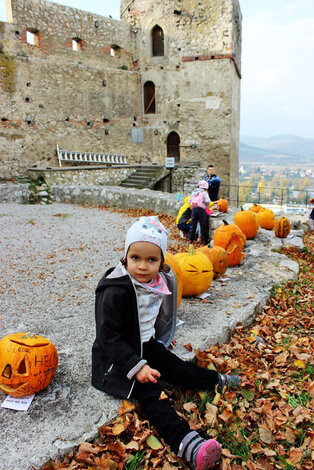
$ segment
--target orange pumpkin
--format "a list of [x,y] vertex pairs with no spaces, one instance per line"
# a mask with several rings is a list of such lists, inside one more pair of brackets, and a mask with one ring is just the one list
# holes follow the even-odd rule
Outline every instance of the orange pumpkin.
[[165,261],[172,269],[173,270],[176,277],[177,283],[177,308],[178,308],[180,304],[182,299],[183,285],[183,275],[182,270],[178,262],[173,255],[168,252],[166,252]]
[[221,198],[216,202],[219,212],[227,212],[228,210],[228,200],[223,198]]
[[4,392],[15,397],[21,397],[35,393],[47,387],[51,382],[56,371],[58,363],[58,355],[55,347],[50,340],[38,335],[23,332],[21,333],[16,333],[5,336],[0,342],[0,389]]
[[224,224],[218,227],[214,234],[213,246],[220,246],[225,249],[228,253],[229,259],[229,266],[233,266],[238,264],[242,261],[244,257],[243,248],[246,241],[246,237],[242,231],[237,225],[233,224],[229,224],[225,221],[223,221]]
[[258,212],[264,208],[261,205],[257,204],[253,204],[250,208],[249,210],[256,213],[260,213]]
[[274,230],[276,237],[282,238],[286,238],[287,236],[290,232],[290,222],[288,218],[284,217],[280,217],[277,219],[275,219]]
[[271,230],[274,228],[275,220],[275,215],[273,211],[267,208],[264,208],[258,212],[259,222],[260,220],[260,225],[262,228]]
[[214,274],[212,264],[205,254],[195,251],[193,245],[189,245],[188,252],[175,254],[174,257],[178,262],[182,270],[183,276],[183,297],[190,296],[196,296],[205,292],[210,286],[212,282]]
[[247,239],[255,238],[258,232],[260,226],[258,214],[254,212],[249,210],[242,210],[235,213],[234,220],[235,224],[242,230]]
[[208,257],[211,262],[213,266],[214,274],[214,278],[222,276],[226,271],[228,267],[229,262],[229,258],[228,253],[225,249],[219,246],[212,246],[214,247],[207,246],[203,246],[195,250],[202,252]]

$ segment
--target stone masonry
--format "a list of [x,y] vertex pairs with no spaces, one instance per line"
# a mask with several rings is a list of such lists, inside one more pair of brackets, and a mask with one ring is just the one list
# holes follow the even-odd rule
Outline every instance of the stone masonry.
[[[208,162],[214,162],[218,173],[226,184],[237,184],[241,63],[241,14],[238,0],[166,0],[121,0],[121,21],[40,0],[7,0],[8,23],[0,23],[0,77],[1,97],[0,120],[0,177],[6,178],[26,173],[26,169],[35,166],[57,166],[56,143],[63,149],[126,155],[129,163],[160,164],[175,152],[177,164],[193,164],[205,167]],[[164,55],[152,55],[152,32],[157,25],[163,31]],[[154,88],[155,112],[144,112],[144,86],[150,81]],[[171,148],[170,135],[177,137],[175,149]]]

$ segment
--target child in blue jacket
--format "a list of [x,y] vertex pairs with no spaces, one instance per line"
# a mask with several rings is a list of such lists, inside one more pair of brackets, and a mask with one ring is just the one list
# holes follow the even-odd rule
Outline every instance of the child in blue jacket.
[[204,470],[213,468],[221,453],[221,445],[214,439],[205,440],[195,431],[191,430],[188,422],[177,414],[167,398],[160,400],[163,390],[159,379],[163,379],[175,385],[189,389],[214,390],[216,385],[223,386],[228,383],[237,384],[238,378],[221,374],[198,366],[192,362],[182,360],[168,349],[174,337],[176,322],[177,293],[175,275],[164,262],[167,245],[167,232],[157,217],[142,217],[128,229],[125,244],[125,256],[117,266],[108,270],[98,284],[96,291],[96,336],[92,352],[92,383],[97,389],[122,398],[135,398],[140,402],[150,422],[178,456],[185,458],[195,470]]

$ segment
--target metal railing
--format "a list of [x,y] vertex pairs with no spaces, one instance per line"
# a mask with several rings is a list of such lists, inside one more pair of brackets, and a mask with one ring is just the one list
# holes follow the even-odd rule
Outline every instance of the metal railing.
[[116,155],[99,153],[62,150],[60,149],[58,144],[56,144],[57,150],[58,159],[60,168],[62,167],[62,161],[66,162],[77,163],[107,164],[127,164],[127,157],[124,155]]
[[252,204],[256,204],[277,206],[282,209],[284,208],[287,212],[293,213],[298,211],[302,212],[306,211],[310,204],[309,201],[314,195],[314,189],[297,190],[293,189],[276,187],[277,188],[270,187],[260,188],[252,186],[238,185],[223,185],[222,183],[220,190],[220,197],[224,196],[228,198],[231,205],[238,207],[248,203]]
[[[229,200],[229,205],[235,207],[239,207],[239,208],[245,204],[260,204],[266,206],[272,206],[278,208],[278,211],[289,213],[304,213],[309,209],[310,205],[309,200],[314,197],[314,188],[309,189],[299,190],[278,187],[274,188],[264,187],[266,188],[258,188],[258,186],[246,186],[242,184],[238,185],[227,185],[222,183],[220,187],[219,197],[224,197]],[[181,198],[189,194],[191,189],[197,187],[197,181],[191,181],[185,185],[185,188],[181,188],[174,184],[167,190],[170,192],[181,192]]]

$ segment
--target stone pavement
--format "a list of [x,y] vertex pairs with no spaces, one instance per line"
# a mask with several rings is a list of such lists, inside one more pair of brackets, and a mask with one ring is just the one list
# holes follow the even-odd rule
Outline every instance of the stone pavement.
[[[0,256],[2,264],[1,283],[0,337],[19,331],[31,331],[47,337],[53,341],[59,353],[59,366],[54,379],[49,387],[36,395],[28,411],[20,412],[0,408],[0,470],[24,470],[37,469],[50,458],[54,459],[68,451],[80,442],[95,437],[98,427],[114,417],[118,409],[120,401],[94,389],[90,384],[90,355],[94,334],[94,290],[98,280],[106,269],[117,262],[121,256],[125,230],[135,219],[126,215],[76,205],[55,203],[49,206],[12,204],[0,204],[0,229],[1,233]],[[273,286],[297,277],[298,265],[272,249],[291,244],[302,248],[302,231],[293,231],[293,238],[284,241],[276,239],[271,231],[261,230],[255,240],[246,242],[244,262],[239,266],[227,269],[230,280],[223,284],[215,280],[209,290],[208,303],[202,303],[199,298],[183,299],[178,314],[183,323],[177,330],[175,353],[188,360],[192,354],[183,346],[190,342],[194,348],[205,348],[218,341],[225,342],[239,321],[248,326],[268,300]],[[231,209],[224,218],[232,220],[235,209]],[[0,403],[6,395],[0,391]]]

